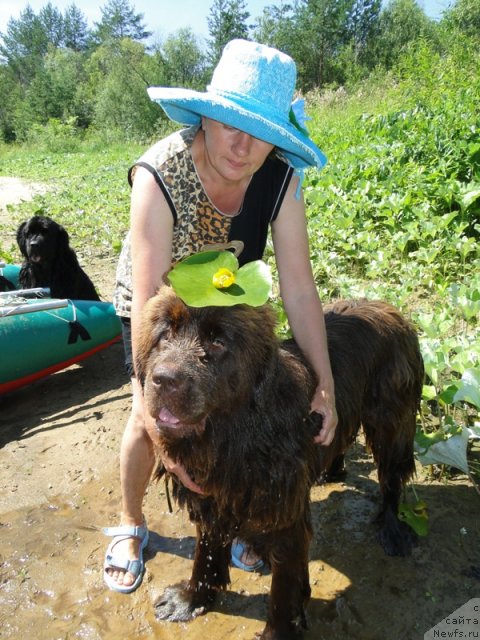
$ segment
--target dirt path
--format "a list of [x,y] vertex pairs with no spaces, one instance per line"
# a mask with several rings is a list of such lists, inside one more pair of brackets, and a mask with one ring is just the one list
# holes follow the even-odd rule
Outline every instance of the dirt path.
[[30,200],[34,196],[38,194],[45,193],[50,187],[44,183],[37,183],[13,177],[0,177],[0,223],[5,224],[8,220],[7,209],[7,205],[17,205],[24,201]]
[[[176,640],[209,640],[251,639],[263,626],[270,583],[269,575],[251,575],[232,568],[232,587],[220,597],[214,611],[188,624],[170,624],[154,621],[152,603],[167,585],[187,577],[191,568],[194,532],[184,513],[169,514],[162,485],[152,485],[145,501],[145,514],[152,532],[144,582],[134,595],[124,596],[106,590],[102,580],[102,565],[106,542],[100,527],[115,524],[119,507],[118,456],[121,435],[129,408],[129,383],[123,372],[121,345],[117,344],[79,364],[0,400],[0,637],[6,639],[65,640],[69,639],[110,640],[121,638]],[[416,490],[429,507],[431,533],[421,540],[410,559],[387,558],[375,540],[374,518],[378,503],[378,488],[371,459],[359,442],[352,451],[346,482],[315,488],[312,493],[315,536],[311,551],[312,600],[309,609],[310,628],[305,640],[420,640],[428,629],[473,597],[480,597],[480,500],[464,475],[450,482],[428,482],[421,477]],[[97,260],[90,265],[89,272],[106,299],[111,295],[115,263]]]

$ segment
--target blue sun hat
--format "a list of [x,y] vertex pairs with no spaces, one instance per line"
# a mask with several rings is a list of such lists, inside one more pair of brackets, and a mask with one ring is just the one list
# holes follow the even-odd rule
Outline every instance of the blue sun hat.
[[235,39],[226,45],[205,93],[183,88],[152,87],[148,89],[149,97],[160,105],[171,120],[186,125],[199,125],[202,116],[227,124],[275,146],[290,164],[299,171],[310,166],[321,168],[326,164],[326,157],[309,137],[304,124],[303,101],[292,102],[296,81],[296,66],[292,58],[276,49],[250,41]]

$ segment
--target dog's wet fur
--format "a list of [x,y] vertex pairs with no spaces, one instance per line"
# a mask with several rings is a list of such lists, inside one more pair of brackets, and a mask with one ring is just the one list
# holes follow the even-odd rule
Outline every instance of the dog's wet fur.
[[424,372],[415,328],[394,308],[383,302],[341,302],[325,309],[329,351],[334,378],[339,421],[333,444],[325,448],[312,441],[322,423],[309,415],[311,398],[318,380],[293,341],[280,343],[275,335],[275,317],[269,305],[255,308],[249,306],[189,308],[166,286],[145,307],[136,361],[136,371],[144,386],[146,409],[155,420],[162,445],[170,457],[181,463],[192,478],[205,490],[203,496],[188,490],[173,477],[174,497],[197,525],[197,543],[191,580],[169,587],[156,603],[156,615],[160,620],[187,621],[211,608],[218,590],[227,588],[232,538],[239,537],[263,558],[273,573],[267,623],[260,638],[282,640],[300,637],[306,625],[305,608],[310,596],[308,557],[312,532],[309,496],[311,486],[324,474],[341,468],[343,454],[354,440],[361,425],[377,465],[383,503],[378,518],[380,542],[388,555],[407,556],[416,538],[412,530],[396,517],[402,488],[414,472],[413,443]]

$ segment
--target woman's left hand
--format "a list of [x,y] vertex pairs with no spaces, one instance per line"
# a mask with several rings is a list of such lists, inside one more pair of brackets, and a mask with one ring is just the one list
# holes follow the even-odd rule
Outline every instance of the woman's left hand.
[[333,394],[327,393],[324,389],[317,387],[316,391],[311,403],[311,412],[319,413],[322,417],[322,426],[318,435],[314,439],[315,443],[327,446],[333,441],[338,420],[335,404],[335,399]]

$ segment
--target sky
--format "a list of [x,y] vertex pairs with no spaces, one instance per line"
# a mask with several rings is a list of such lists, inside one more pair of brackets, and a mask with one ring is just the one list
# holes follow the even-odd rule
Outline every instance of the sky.
[[[153,32],[153,40],[161,39],[181,28],[189,27],[199,36],[208,37],[207,17],[213,0],[138,0],[130,0],[130,4],[138,14],[142,12],[146,29]],[[5,33],[10,17],[17,19],[24,8],[29,4],[36,14],[47,4],[49,0],[0,0],[0,33]],[[87,20],[89,27],[93,27],[94,22],[99,22],[101,18],[100,8],[106,5],[107,0],[50,0],[52,5],[63,12],[67,6],[73,3],[81,10]],[[451,0],[417,0],[428,16],[434,18],[440,18],[442,11],[451,4]],[[246,5],[252,19],[261,15],[264,7],[274,5],[276,0],[247,0]]]

